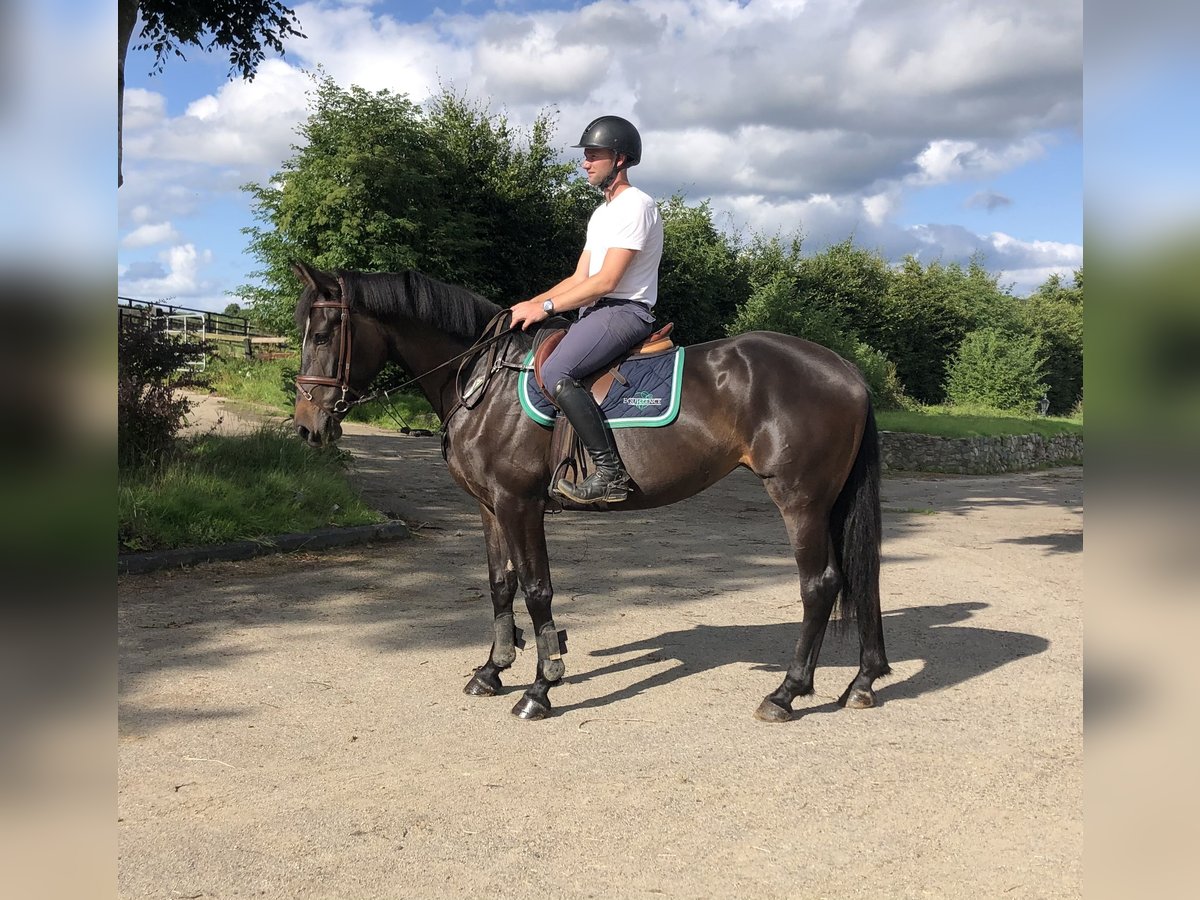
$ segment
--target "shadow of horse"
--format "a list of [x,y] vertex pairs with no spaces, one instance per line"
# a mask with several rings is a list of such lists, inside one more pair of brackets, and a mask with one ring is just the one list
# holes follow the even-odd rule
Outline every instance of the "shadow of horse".
[[[968,681],[1004,665],[1046,651],[1050,641],[1035,635],[958,625],[989,605],[981,602],[960,602],[904,608],[885,614],[891,661],[920,660],[924,665],[918,673],[878,688],[878,704],[913,698]],[[748,664],[755,671],[784,672],[791,656],[781,654],[780,648],[794,646],[798,629],[793,622],[764,625],[696,626],[690,629],[667,632],[651,638],[591,652],[590,657],[614,657],[637,652],[641,655],[568,676],[566,682],[577,685],[608,675],[633,671],[674,659],[678,664],[612,692],[558,708],[559,713],[604,707],[689,676],[733,664]],[[822,658],[825,666],[857,666],[857,655],[850,641],[828,641]],[[801,715],[830,712],[841,708],[832,700],[824,704],[796,710]]]

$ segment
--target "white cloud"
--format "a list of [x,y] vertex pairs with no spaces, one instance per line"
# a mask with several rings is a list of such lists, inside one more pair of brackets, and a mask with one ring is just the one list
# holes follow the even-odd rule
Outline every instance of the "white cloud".
[[886,221],[897,203],[897,193],[894,189],[865,197],[862,200],[863,210],[868,222],[874,226],[880,226]]
[[132,249],[173,242],[179,240],[179,235],[170,222],[163,222],[151,224],[143,224],[132,231],[121,240],[121,246]]
[[1018,141],[994,147],[985,146],[973,141],[951,140],[934,140],[914,160],[919,171],[908,179],[913,185],[935,184],[957,180],[985,178],[1017,167],[1044,155],[1048,137],[1041,135],[1030,135]]
[[149,300],[175,300],[184,299],[211,292],[213,287],[201,277],[201,268],[212,262],[212,253],[206,250],[198,251],[192,243],[172,247],[157,255],[162,266],[138,268],[139,273],[146,272],[140,277],[129,277],[136,267],[127,265],[118,269],[118,291],[120,295]]
[[551,95],[580,99],[586,98],[594,85],[601,82],[611,62],[611,52],[603,46],[562,44],[553,30],[538,24],[520,34],[486,37],[476,45],[473,60],[476,72],[482,76],[487,92],[514,102],[539,102]]
[[[910,252],[929,258],[962,259],[981,249],[992,267],[1027,274],[1075,263],[1079,246],[978,234],[952,224],[956,210],[947,209],[945,222],[903,227],[894,220],[909,196],[938,185],[959,184],[982,197],[990,179],[1054,152],[1060,133],[1081,128],[1082,10],[1078,0],[946,0],[942,2],[798,0],[598,0],[571,8],[527,10],[505,5],[455,4],[455,13],[436,10],[420,23],[401,23],[384,4],[363,1],[296,6],[307,40],[289,40],[285,60],[267,59],[254,82],[229,82],[170,118],[162,95],[135,87],[126,92],[126,170],[131,176],[117,198],[127,241],[149,239],[148,225],[178,221],[214,197],[234,195],[240,182],[265,180],[290,155],[313,83],[301,68],[318,66],[339,84],[408,94],[418,104],[445,86],[489,102],[519,127],[549,106],[558,112],[560,144],[573,144],[584,124],[600,112],[625,115],[642,129],[646,153],[633,181],[660,197],[682,189],[691,200],[710,198],[716,215],[741,230],[805,234],[811,250],[849,236],[896,259]],[[1023,209],[1016,195],[1007,216]],[[165,279],[187,271],[182,262]]]
[[991,245],[1002,258],[1015,258],[1027,262],[1036,262],[1053,268],[1062,267],[1071,267],[1076,268],[1082,265],[1082,247],[1076,244],[1039,240],[1028,241],[1019,239],[1000,232],[994,232],[988,236]]
[[297,139],[294,128],[306,116],[308,91],[313,84],[305,74],[280,60],[268,59],[261,64],[254,82],[239,80],[224,83],[216,94],[202,97],[189,104],[183,115],[171,118],[163,114],[164,107],[141,97],[141,112],[132,122],[126,118],[124,151],[127,162],[134,165],[143,160],[166,160],[215,166],[233,166],[257,174],[275,166],[288,155],[289,148]]
[[333,6],[306,4],[295,8],[307,40],[290,42],[287,46],[288,57],[304,65],[319,66],[341,85],[355,84],[369,90],[386,90],[409,95],[416,103],[435,92],[441,80],[465,85],[472,75],[471,50],[479,30],[479,20],[469,16],[449,17],[437,10],[428,21],[417,23],[399,22],[387,13],[362,6]]
[[[1027,295],[1055,271],[1066,276],[1083,265],[1083,246],[1076,243],[1021,239],[999,232],[982,235],[958,225],[932,224],[904,226],[874,215],[869,205],[852,196],[815,195],[803,200],[773,203],[756,196],[724,197],[715,206],[732,210],[733,227],[744,232],[788,237],[799,232],[806,252],[818,252],[851,236],[857,246],[879,251],[886,259],[896,262],[911,254],[923,262],[965,262],[980,253],[988,270],[999,274],[1001,285],[1011,285],[1018,296]],[[894,195],[877,195],[871,199],[882,205],[892,202]]]
[[126,134],[159,125],[166,116],[166,99],[162,94],[143,89],[127,87],[124,92],[123,117],[122,127]]

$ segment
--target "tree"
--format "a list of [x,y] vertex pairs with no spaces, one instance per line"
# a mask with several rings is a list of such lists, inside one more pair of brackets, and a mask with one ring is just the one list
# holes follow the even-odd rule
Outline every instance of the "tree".
[[572,271],[583,243],[587,217],[597,200],[585,180],[574,176],[575,165],[555,162],[551,118],[542,113],[526,135],[512,128],[503,118],[446,91],[423,110],[401,94],[342,88],[326,77],[316,84],[312,114],[300,129],[305,140],[267,184],[246,184],[259,225],[246,228],[250,252],[264,267],[252,274],[264,283],[239,287],[238,295],[252,299],[254,315],[280,334],[292,331],[291,312],[300,289],[290,265],[300,259],[321,267],[395,272],[413,268],[447,282],[466,287],[506,305],[534,294]]
[[1010,333],[1022,331],[1019,302],[998,286],[996,277],[987,272],[979,258],[973,258],[966,270],[956,263],[945,265],[935,260],[924,267],[916,257],[908,256],[898,271],[893,272],[880,311],[881,324],[876,346],[895,362],[901,382],[915,399],[923,403],[940,403],[944,399],[947,366],[968,333],[979,328],[991,328]]
[[877,252],[854,246],[852,237],[819,253],[800,259],[798,268],[799,290],[806,304],[823,310],[830,320],[836,322],[840,331],[877,346],[881,332],[881,308],[891,281],[891,272],[885,259]]
[[230,77],[240,76],[251,81],[265,56],[264,45],[279,54],[283,53],[283,40],[288,37],[305,37],[297,27],[299,23],[292,9],[275,0],[118,0],[118,187],[123,183],[122,165],[124,72],[126,56],[139,16],[143,24],[136,50],[153,49],[156,58],[150,74],[162,72],[168,56],[173,55],[186,60],[182,47],[195,46],[207,52],[217,46],[229,52]]
[[682,195],[676,194],[661,205],[664,230],[664,247],[659,276],[659,295],[654,314],[660,323],[674,321],[673,339],[682,344],[693,344],[725,336],[725,325],[750,293],[739,263],[737,246],[714,226],[710,207],[707,201],[695,206],[687,206]]
[[1038,338],[988,327],[970,332],[963,340],[948,370],[946,389],[946,397],[955,405],[980,405],[997,409],[1032,413],[1048,386],[1042,381],[1043,356]]
[[1074,273],[1073,282],[1068,284],[1057,274],[1051,275],[1025,302],[1022,309],[1025,330],[1040,340],[1046,359],[1044,372],[1048,387],[1049,413],[1066,414],[1072,411],[1083,394],[1083,268]]
[[871,308],[877,308],[887,287],[888,271],[881,257],[853,248],[849,240],[812,257],[800,256],[801,241],[795,237],[787,244],[776,237],[769,240],[757,236],[740,258],[750,297],[741,305],[727,328],[730,335],[753,330],[775,331],[802,337],[828,347],[859,367],[867,381],[876,404],[883,409],[909,405],[895,365],[884,354],[860,338],[850,322],[857,317],[867,319]]
[[748,286],[749,297],[738,309],[727,330],[730,335],[755,330],[774,331],[806,338],[847,355],[853,344],[852,337],[845,334],[841,317],[819,301],[811,303],[803,290],[805,261],[801,255],[801,241],[796,237],[786,243],[778,237],[768,239],[757,235],[742,254],[741,263]]

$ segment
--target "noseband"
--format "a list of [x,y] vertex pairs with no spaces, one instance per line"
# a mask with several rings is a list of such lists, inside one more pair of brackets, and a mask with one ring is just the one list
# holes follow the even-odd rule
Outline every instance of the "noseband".
[[[340,344],[338,362],[333,377],[300,374],[295,379],[298,390],[306,400],[326,412],[343,417],[362,395],[350,385],[352,342],[350,330],[350,307],[347,300],[344,281],[339,277],[339,286],[341,290],[341,300],[317,299],[311,305],[302,346],[306,339],[313,309],[340,309]],[[330,386],[341,390],[341,397],[330,406],[318,403],[304,386]]]

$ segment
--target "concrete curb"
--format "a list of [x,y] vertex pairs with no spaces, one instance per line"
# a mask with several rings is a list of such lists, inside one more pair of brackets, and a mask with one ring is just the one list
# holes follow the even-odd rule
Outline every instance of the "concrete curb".
[[404,539],[411,536],[411,530],[407,523],[398,520],[372,525],[348,527],[329,527],[305,533],[280,535],[255,541],[239,541],[215,546],[151,552],[118,554],[117,574],[140,574],[168,568],[190,566],[205,562],[243,560],[273,553],[315,550],[379,541]]

